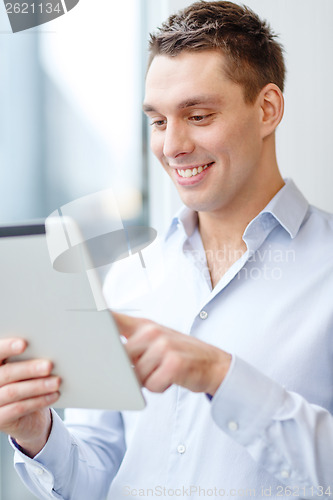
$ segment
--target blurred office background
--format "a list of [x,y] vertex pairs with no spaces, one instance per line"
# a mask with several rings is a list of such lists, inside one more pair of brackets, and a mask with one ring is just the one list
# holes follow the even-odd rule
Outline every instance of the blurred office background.
[[[148,32],[158,26],[168,14],[191,3],[187,0],[129,0],[125,3],[106,0],[81,0],[76,8],[64,16],[50,23],[15,35],[11,33],[3,2],[0,8],[0,224],[45,217],[58,208],[76,199],[106,188],[113,189],[124,221],[148,224],[161,231],[179,204],[175,191],[165,174],[149,152],[148,139],[149,131],[141,112]],[[309,0],[246,0],[246,4],[271,23],[285,47],[288,70],[285,118],[278,131],[278,159],[283,175],[293,178],[311,202],[328,211],[333,211],[333,150],[331,146],[333,134],[333,63],[330,55],[333,44],[331,25],[333,2],[329,0],[318,0],[315,4]],[[35,498],[22,487],[12,468],[12,451],[5,436],[1,436],[0,471],[0,500],[28,500]]]

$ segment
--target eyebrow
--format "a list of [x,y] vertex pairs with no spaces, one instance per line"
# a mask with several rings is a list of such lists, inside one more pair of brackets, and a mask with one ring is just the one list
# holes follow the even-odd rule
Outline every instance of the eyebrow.
[[[195,96],[182,101],[177,105],[177,109],[185,109],[196,106],[201,105],[214,105],[221,104],[222,100],[219,96],[214,96],[201,95]],[[143,103],[143,110],[145,113],[154,112],[158,111],[152,106],[148,103]]]

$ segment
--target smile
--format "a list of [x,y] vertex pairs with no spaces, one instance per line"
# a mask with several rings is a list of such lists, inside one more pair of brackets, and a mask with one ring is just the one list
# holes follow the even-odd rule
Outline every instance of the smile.
[[177,169],[178,174],[182,177],[187,178],[195,176],[198,174],[199,174],[204,170],[212,164],[210,163],[203,166],[195,167],[191,169]]

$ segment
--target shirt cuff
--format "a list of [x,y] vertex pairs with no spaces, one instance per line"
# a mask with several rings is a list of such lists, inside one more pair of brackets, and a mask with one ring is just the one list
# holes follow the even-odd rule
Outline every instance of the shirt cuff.
[[257,437],[262,436],[264,431],[271,423],[285,399],[285,389],[280,385],[266,376],[246,362],[234,355],[232,364],[225,378],[212,399],[212,415],[215,422],[223,431],[240,444],[246,446],[253,442]]
[[52,428],[47,442],[41,451],[33,458],[28,457],[17,444],[14,439],[10,437],[9,442],[15,451],[14,464],[25,464],[27,471],[35,476],[39,476],[40,477],[49,475],[49,482],[53,482],[53,475],[49,471],[55,470],[62,471],[64,467],[68,462],[69,456],[65,457],[66,453],[70,454],[73,443],[73,439],[58,414],[52,409]]

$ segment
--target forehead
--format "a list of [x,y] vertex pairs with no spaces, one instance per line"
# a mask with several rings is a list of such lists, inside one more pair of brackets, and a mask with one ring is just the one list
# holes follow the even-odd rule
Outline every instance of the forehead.
[[222,52],[215,51],[183,52],[176,56],[159,55],[154,58],[148,71],[146,79],[146,87],[144,107],[148,112],[150,108],[159,107],[165,103],[170,103],[176,106],[189,100],[194,96],[200,96],[203,101],[211,99],[220,100],[232,92],[241,91],[239,85],[232,82],[225,76],[224,69],[225,60]]

